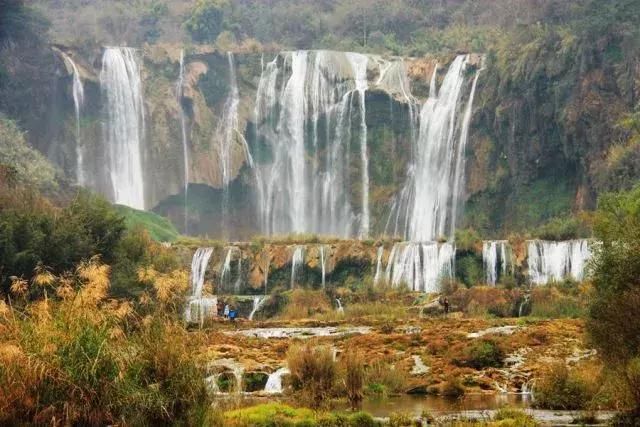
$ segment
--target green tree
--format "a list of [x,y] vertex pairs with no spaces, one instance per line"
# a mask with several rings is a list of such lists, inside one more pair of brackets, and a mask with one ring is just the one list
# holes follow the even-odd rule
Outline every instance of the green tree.
[[201,43],[214,42],[223,29],[225,11],[228,7],[228,2],[225,0],[198,0],[193,8],[189,17],[185,23],[185,27],[195,41]]
[[617,372],[627,383],[630,394],[634,401],[636,415],[640,413],[640,369],[635,369],[639,366],[640,349],[640,278],[640,212],[640,185],[630,191],[602,195],[594,220],[594,231],[602,243],[596,250],[592,264],[595,292],[589,313],[587,327],[592,341],[609,368]]

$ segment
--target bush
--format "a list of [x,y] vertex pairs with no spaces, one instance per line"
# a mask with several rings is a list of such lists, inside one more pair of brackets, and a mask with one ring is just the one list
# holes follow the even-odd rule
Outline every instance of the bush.
[[440,391],[441,395],[450,398],[459,398],[465,394],[465,389],[458,377],[455,377],[448,380],[442,387]]
[[406,372],[382,361],[376,361],[369,366],[365,372],[365,381],[367,392],[374,395],[386,397],[391,394],[405,393],[409,381]]
[[492,340],[485,339],[474,343],[465,350],[464,357],[461,361],[456,361],[458,365],[471,367],[478,370],[490,367],[501,367],[503,362],[504,354],[498,345]]
[[337,369],[335,361],[333,359],[333,353],[330,347],[323,346],[315,347],[308,343],[302,346],[298,345],[292,346],[287,353],[287,360],[288,366],[291,372],[290,376],[293,389],[297,391],[296,396],[299,400],[313,408],[317,408],[323,406],[329,397],[334,385],[337,375]]
[[[0,372],[0,421],[3,425],[48,424],[53,420],[65,425],[100,425],[120,423],[134,425],[173,424],[201,424],[208,411],[209,404],[202,376],[191,357],[198,341],[162,310],[141,320],[130,302],[108,301],[109,267],[94,261],[80,265],[76,275],[58,277],[46,274],[47,280],[39,278],[37,283],[48,288],[62,300],[56,302],[53,298],[29,304],[24,308],[25,317],[1,304],[0,329]],[[73,288],[74,284],[80,285],[76,292]]]
[[344,365],[344,381],[346,392],[351,408],[355,410],[360,408],[363,398],[363,389],[365,373],[364,366],[364,359],[361,353],[357,352],[349,352],[344,357],[342,361]]
[[186,29],[190,34],[194,41],[202,43],[213,43],[217,38],[223,29],[223,22],[225,10],[228,6],[227,0],[197,0],[191,11],[190,16],[184,25]]
[[593,394],[586,382],[568,369],[563,363],[559,363],[552,366],[551,370],[536,383],[535,388],[535,406],[540,408],[562,410],[573,410],[584,409],[592,398]]

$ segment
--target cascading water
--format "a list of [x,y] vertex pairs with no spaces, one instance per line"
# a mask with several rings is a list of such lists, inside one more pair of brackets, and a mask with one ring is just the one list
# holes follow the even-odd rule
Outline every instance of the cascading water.
[[376,269],[374,279],[374,284],[378,284],[380,281],[382,277],[382,259],[384,251],[384,247],[380,246],[377,250],[377,258]]
[[[264,152],[269,162],[257,166],[260,224],[266,235],[311,232],[344,237],[368,236],[370,226],[368,157],[365,95],[369,85],[367,78],[368,57],[360,54],[324,51],[297,51],[283,53],[264,67],[260,80],[255,107],[256,147],[254,154]],[[358,136],[362,195],[360,212],[355,214],[350,194],[351,154],[352,139]],[[354,116],[359,119],[357,132],[353,132]]]
[[297,275],[301,272],[304,264],[304,247],[300,246],[297,246],[294,251],[292,258],[291,265],[291,289],[293,289],[296,283],[296,279]]
[[176,86],[176,95],[180,110],[181,131],[183,152],[184,184],[184,224],[185,234],[188,234],[188,219],[187,215],[188,195],[189,171],[188,142],[187,117],[182,101],[184,95],[185,77],[185,59],[184,50],[181,50],[180,59],[180,64],[179,77]]
[[265,295],[263,296],[255,296],[253,300],[253,306],[248,319],[252,321],[255,315],[262,307],[266,301],[267,300],[267,296]]
[[591,257],[591,253],[588,240],[583,239],[557,242],[536,240],[527,242],[529,279],[533,284],[542,285],[554,281],[561,281],[568,277],[580,282],[584,277],[586,264]]
[[231,269],[232,253],[235,248],[230,246],[227,250],[225,258],[220,275],[220,284],[221,288],[225,288],[226,284],[230,284],[231,274]]
[[344,314],[344,309],[341,300],[338,298],[336,298],[337,310],[338,313],[340,314]]
[[368,169],[369,162],[367,146],[366,104],[366,92],[368,88],[367,72],[368,58],[364,55],[352,53],[347,53],[346,56],[350,63],[354,73],[354,78],[357,92],[359,96],[359,105],[360,127],[359,131],[360,137],[360,142],[362,195],[362,211],[360,223],[360,238],[368,237],[370,225],[369,198],[369,176]]
[[419,134],[414,147],[414,158],[408,172],[407,182],[394,202],[387,225],[387,232],[392,231],[388,228],[393,226],[393,234],[400,235],[412,241],[430,241],[443,236],[453,238],[459,196],[463,181],[464,156],[479,70],[471,85],[464,115],[460,116],[460,107],[464,100],[465,77],[469,59],[469,55],[460,55],[453,61],[436,96],[435,83],[436,68],[433,75],[430,96],[421,108]]
[[499,276],[504,276],[510,268],[511,262],[511,252],[508,241],[500,240],[502,241],[484,241],[482,253],[486,284],[493,285],[497,283]]
[[290,375],[290,371],[288,368],[284,367],[279,369],[270,375],[267,380],[264,390],[265,393],[274,394],[278,394],[282,393],[283,389],[282,384],[282,378],[286,375]]
[[440,291],[439,286],[442,279],[453,277],[455,253],[455,246],[450,243],[439,244],[434,242],[426,243],[417,243],[405,242],[394,245],[390,255],[385,275],[387,283],[395,287],[403,285],[414,291],[420,291],[428,293],[435,293]]
[[322,287],[324,290],[326,283],[326,253],[325,246],[320,246],[319,249],[320,258],[321,266],[321,281]]
[[240,292],[240,291],[242,283],[242,253],[240,253],[240,255],[238,259],[238,271],[237,278],[234,284],[234,292],[237,296]]
[[81,139],[80,118],[81,112],[84,102],[84,88],[81,80],[79,71],[75,63],[69,55],[62,53],[64,59],[72,69],[73,73],[73,79],[72,92],[74,103],[74,107],[76,122],[76,179],[78,184],[82,186],[86,184],[84,168],[84,152]]
[[[219,139],[217,147],[222,175],[223,200],[222,205],[222,220],[224,225],[229,220],[230,198],[230,185],[233,177],[232,170],[235,153],[236,140],[239,140],[249,166],[253,168],[253,160],[249,150],[248,145],[242,131],[239,127],[238,112],[240,101],[234,54],[228,51],[227,55],[229,70],[229,93],[225,101],[221,120],[220,120],[216,134]],[[229,228],[226,225],[223,229]]]
[[186,323],[201,322],[207,317],[211,317],[217,313],[217,298],[203,298],[202,294],[203,290],[205,274],[210,259],[213,253],[213,248],[199,248],[195,253],[192,259],[191,270],[191,296],[188,297],[184,315]]
[[105,124],[105,143],[108,148],[108,162],[109,174],[113,192],[113,202],[137,209],[145,209],[145,202],[142,161],[142,153],[144,137],[144,108],[138,55],[135,49],[122,47],[110,47],[105,49],[102,60],[102,68],[100,76],[100,82],[105,102],[106,119]]

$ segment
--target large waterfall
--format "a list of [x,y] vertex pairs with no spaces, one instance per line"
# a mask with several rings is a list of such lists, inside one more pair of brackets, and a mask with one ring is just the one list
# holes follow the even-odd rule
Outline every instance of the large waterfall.
[[[324,51],[297,51],[282,53],[265,66],[260,80],[255,108],[257,140],[256,154],[262,158],[269,157],[269,162],[261,165],[258,174],[259,211],[262,229],[267,234],[278,234],[312,232],[343,237],[368,236],[370,226],[369,199],[369,176],[365,95],[369,87],[367,76],[370,58],[362,54]],[[352,158],[352,144],[358,144],[361,200],[357,209],[350,195]]]
[[108,168],[113,194],[113,201],[118,204],[126,205],[138,209],[145,209],[142,157],[142,152],[144,137],[144,111],[139,61],[137,51],[131,48],[117,47],[105,48],[102,60],[102,68],[100,76],[100,82],[105,102],[106,119],[105,124],[105,142],[108,154]]
[[575,280],[580,281],[584,279],[586,265],[591,257],[591,251],[589,247],[589,240],[580,240],[562,241],[558,242],[537,240],[527,242],[529,278],[533,284],[540,285],[553,281],[561,281],[567,278],[571,278]]
[[85,185],[86,183],[84,168],[84,150],[82,146],[80,124],[80,120],[81,110],[84,103],[84,88],[81,80],[79,71],[75,63],[69,55],[62,53],[63,58],[70,66],[73,72],[73,79],[72,92],[74,103],[74,107],[76,123],[76,180],[79,185]]
[[439,286],[442,279],[453,278],[455,254],[455,246],[450,243],[439,244],[434,242],[421,244],[405,242],[394,245],[390,254],[386,272],[386,281],[394,287],[405,286],[414,291],[419,291],[431,293],[439,292]]
[[[393,234],[403,236],[410,241],[431,241],[441,237],[453,238],[460,193],[463,183],[464,157],[473,103],[479,72],[475,74],[470,90],[465,91],[465,86],[469,59],[469,55],[460,55],[453,61],[438,91],[435,90],[435,69],[432,79],[430,96],[421,108],[419,132],[413,152],[414,157],[405,186],[397,196],[389,218],[387,231]],[[465,112],[461,114],[467,92]]]

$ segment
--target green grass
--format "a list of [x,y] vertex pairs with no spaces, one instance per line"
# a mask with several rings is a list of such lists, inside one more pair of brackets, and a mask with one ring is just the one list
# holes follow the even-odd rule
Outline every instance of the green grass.
[[224,416],[225,426],[244,427],[252,426],[253,427],[271,426],[275,427],[282,426],[303,426],[307,427],[322,426],[371,427],[380,425],[368,413],[358,412],[351,414],[346,414],[334,412],[322,413],[324,412],[315,412],[307,408],[295,408],[279,403],[269,403],[225,412]]
[[134,229],[140,227],[148,231],[150,236],[156,241],[165,242],[173,242],[177,240],[179,236],[179,232],[177,230],[169,220],[154,213],[145,211],[136,210],[125,206],[117,205],[116,208],[119,213],[124,216],[126,220],[126,224],[129,229]]

